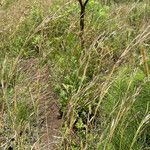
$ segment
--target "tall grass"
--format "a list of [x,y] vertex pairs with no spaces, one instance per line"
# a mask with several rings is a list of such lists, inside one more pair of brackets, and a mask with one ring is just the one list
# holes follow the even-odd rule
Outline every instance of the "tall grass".
[[59,101],[61,108],[62,117],[64,121],[62,128],[61,144],[59,149],[63,149],[116,150],[145,150],[150,148],[150,144],[149,123],[150,119],[149,108],[150,90],[149,71],[150,60],[149,59],[150,53],[149,48],[150,36],[150,28],[149,24],[150,8],[147,2],[113,3],[106,5],[102,4],[98,1],[91,0],[88,5],[85,16],[85,29],[84,33],[85,49],[81,48],[79,34],[80,36],[79,17],[80,9],[78,3],[73,1],[55,1],[50,7],[37,5],[41,3],[38,1],[30,6],[27,14],[21,18],[19,23],[14,21],[7,31],[2,29],[1,36],[1,56],[0,60],[1,66],[1,89],[0,94],[1,128],[0,133],[2,136],[2,148],[14,147],[14,149],[31,149],[35,148],[42,149],[39,121],[38,97],[34,102],[34,95],[31,90],[37,90],[35,95],[40,96],[39,87],[45,89],[44,85],[37,81],[36,84],[32,83],[25,87],[25,82],[29,75],[19,70],[18,66],[22,60],[30,60],[28,59],[38,60],[38,68],[40,69],[45,65],[50,66],[53,83],[51,83],[59,97]]

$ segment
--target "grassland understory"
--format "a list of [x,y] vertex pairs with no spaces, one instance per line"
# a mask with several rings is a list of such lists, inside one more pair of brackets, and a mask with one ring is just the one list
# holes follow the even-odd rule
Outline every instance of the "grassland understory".
[[84,21],[84,28],[79,25],[83,24],[78,0],[36,0],[32,1],[28,0],[2,0],[0,8],[0,149],[9,150],[64,150],[150,150],[150,55],[150,2],[147,0],[131,1],[133,0],[89,0],[85,8]]

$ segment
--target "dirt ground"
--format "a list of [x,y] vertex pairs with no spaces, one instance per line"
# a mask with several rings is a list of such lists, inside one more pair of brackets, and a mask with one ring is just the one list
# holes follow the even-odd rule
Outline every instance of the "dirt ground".
[[[62,120],[60,119],[58,99],[56,94],[55,93],[51,84],[52,83],[52,79],[51,75],[50,70],[47,65],[41,66],[40,68],[39,61],[36,59],[31,59],[27,60],[24,60],[20,61],[19,66],[20,73],[25,75],[24,81],[21,82],[21,85],[18,85],[18,87],[30,87],[31,89],[31,96],[38,104],[38,112],[40,127],[41,142],[42,144],[40,149],[47,150],[52,150],[57,149],[57,147],[60,143],[61,138],[61,134],[60,129],[62,124]],[[35,144],[35,149],[37,149],[36,146]]]

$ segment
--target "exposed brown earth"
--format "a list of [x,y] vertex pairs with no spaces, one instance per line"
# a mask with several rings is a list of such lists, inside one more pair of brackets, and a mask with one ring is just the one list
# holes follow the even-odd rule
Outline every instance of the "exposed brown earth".
[[[25,75],[24,81],[21,82],[21,85],[18,85],[18,87],[28,87],[32,90],[30,92],[33,99],[38,105],[38,114],[39,118],[38,120],[40,129],[39,130],[41,137],[40,150],[43,149],[53,150],[56,149],[60,142],[61,138],[60,130],[62,122],[62,121],[59,117],[59,108],[57,96],[53,90],[53,88],[51,84],[52,83],[52,79],[48,66],[46,65],[40,67],[39,62],[38,60],[34,59],[30,59],[28,60],[24,60],[19,63],[19,67],[20,73]],[[37,148],[35,143],[35,148],[36,150],[39,146],[38,144]]]
[[[24,145],[27,147],[31,147],[35,150],[55,150],[59,149],[60,144],[61,140],[61,133],[62,119],[60,119],[58,98],[56,94],[53,89],[53,81],[50,69],[47,64],[41,65],[39,59],[29,59],[25,60],[19,60],[15,73],[17,80],[15,83],[13,93],[11,100],[14,103],[18,103],[19,106],[19,102],[25,102],[29,108],[33,108],[35,109],[31,112],[34,116],[30,123],[30,131],[26,131],[25,126],[30,122],[26,122],[22,125],[20,122],[18,127],[16,126],[14,130],[7,122],[6,119],[5,108],[2,112],[2,108],[0,108],[0,125],[1,129],[0,134],[0,146],[4,145],[8,147],[9,146],[14,147],[12,142],[8,142],[12,140],[17,143],[17,138],[22,138],[21,132],[25,132],[25,136],[32,145]],[[9,132],[6,134],[3,132]],[[16,132],[16,135],[13,133]],[[15,123],[15,118],[14,121]]]

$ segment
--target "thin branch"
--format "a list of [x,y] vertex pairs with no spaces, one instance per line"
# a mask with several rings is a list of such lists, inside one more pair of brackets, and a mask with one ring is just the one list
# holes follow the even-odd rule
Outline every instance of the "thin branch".
[[84,4],[84,8],[86,6],[89,0],[86,0]]
[[86,0],[83,4],[83,1],[82,0],[78,0],[78,2],[79,2],[81,7],[85,7],[87,4],[89,0]]
[[82,8],[83,6],[82,0],[78,0],[79,3]]

